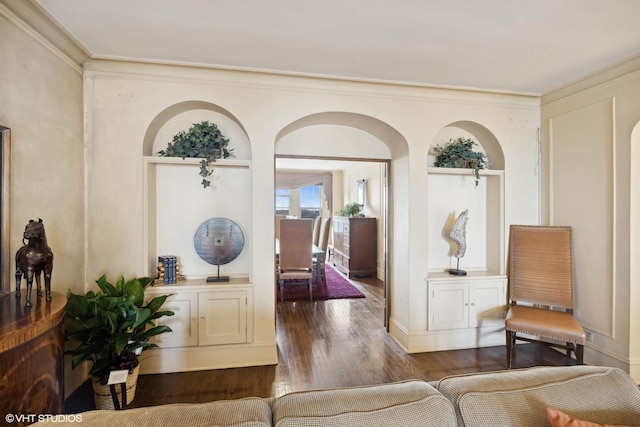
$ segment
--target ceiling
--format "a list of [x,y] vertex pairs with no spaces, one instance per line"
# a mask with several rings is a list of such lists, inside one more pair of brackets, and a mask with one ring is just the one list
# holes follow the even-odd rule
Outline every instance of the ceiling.
[[640,0],[630,0],[270,0],[35,0],[95,57],[206,65],[229,68],[263,70],[307,75],[471,88],[534,94],[543,94],[615,63],[640,55]]

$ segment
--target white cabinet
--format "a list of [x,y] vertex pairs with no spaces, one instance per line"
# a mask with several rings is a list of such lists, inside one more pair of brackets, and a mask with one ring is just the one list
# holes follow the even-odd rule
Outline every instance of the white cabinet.
[[248,301],[247,290],[201,292],[198,295],[198,342],[200,346],[239,343],[247,342],[247,305]]
[[479,277],[428,279],[427,283],[428,289],[428,327],[429,331],[440,330],[502,326],[506,307],[506,278],[498,276],[499,277]]
[[143,373],[158,373],[220,368],[244,365],[243,357],[247,352],[246,348],[254,346],[253,339],[253,296],[254,286],[245,279],[233,279],[228,283],[206,284],[204,280],[187,280],[174,285],[158,285],[146,291],[148,299],[161,295],[169,295],[161,310],[172,310],[175,315],[159,318],[158,323],[169,326],[173,332],[159,335],[153,338],[158,348],[143,353],[141,368]]
[[[173,332],[157,336],[155,343],[161,348],[216,345],[240,343],[247,343],[247,307],[249,298],[247,289],[227,290],[218,285],[219,289],[212,291],[185,291],[172,289],[168,298],[163,306],[163,310],[170,310],[174,312],[174,316],[161,318],[162,324],[169,326]],[[150,297],[168,293],[165,286],[158,287],[158,291],[154,290],[148,292]]]
[[173,295],[169,296],[162,307],[162,310],[167,310],[175,312],[173,316],[159,318],[159,323],[169,326],[173,332],[162,334],[156,337],[154,342],[161,348],[181,347],[194,346],[198,345],[198,292],[192,291],[174,292],[169,292],[163,287],[158,286],[146,292],[150,298],[160,295],[172,293]]

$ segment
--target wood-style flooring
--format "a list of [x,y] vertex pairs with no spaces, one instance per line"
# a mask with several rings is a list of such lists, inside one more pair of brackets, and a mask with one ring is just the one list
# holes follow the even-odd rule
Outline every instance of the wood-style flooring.
[[[322,301],[277,302],[277,325],[278,365],[139,376],[136,396],[130,407],[140,407],[171,403],[198,402],[254,396],[265,397],[280,396],[289,392],[308,389],[364,385],[415,378],[430,381],[454,374],[484,371],[502,370],[505,366],[505,346],[474,349],[408,354],[386,333],[383,323],[382,283],[373,279],[358,279],[354,284],[365,294],[366,298]],[[574,364],[559,353],[540,345],[525,344],[518,346],[514,367]],[[65,411],[70,413],[94,409],[90,383],[86,382],[68,398],[65,404]]]

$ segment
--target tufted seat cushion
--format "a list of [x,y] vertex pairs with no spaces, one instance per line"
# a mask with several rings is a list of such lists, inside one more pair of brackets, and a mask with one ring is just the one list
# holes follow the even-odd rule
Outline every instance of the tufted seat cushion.
[[566,312],[549,310],[526,306],[515,305],[510,307],[505,320],[505,325],[508,330],[523,333],[554,339],[566,342],[571,342],[581,344],[585,344],[586,338],[585,333],[579,322],[570,314]]

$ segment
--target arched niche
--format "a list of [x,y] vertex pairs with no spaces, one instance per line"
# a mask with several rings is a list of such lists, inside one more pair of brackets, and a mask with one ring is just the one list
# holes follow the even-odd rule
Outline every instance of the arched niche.
[[445,126],[437,135],[430,147],[430,153],[435,145],[443,145],[448,142],[452,137],[454,139],[459,137],[470,138],[478,142],[480,146],[479,150],[486,154],[489,164],[488,169],[503,170],[505,165],[504,154],[501,145],[493,133],[484,126],[478,123],[470,121],[457,121]]
[[251,148],[247,132],[237,117],[227,110],[215,104],[205,101],[191,100],[174,104],[161,111],[151,122],[146,130],[143,142],[143,156],[155,156],[159,150],[164,149],[176,133],[183,130],[185,131],[194,123],[208,120],[216,124],[224,135],[230,140],[229,146],[234,149],[233,153],[235,158],[251,160]]
[[[470,271],[476,275],[492,276],[505,274],[504,177],[505,160],[502,148],[494,134],[483,125],[470,121],[457,121],[449,124],[441,129],[432,142],[429,148],[427,170],[427,220],[429,233],[427,237],[428,253],[427,266],[430,277],[437,277],[452,268],[456,268],[459,261],[461,269]],[[489,167],[480,171],[481,178],[477,183],[471,170],[441,168],[433,167],[435,156],[432,149],[437,145],[444,145],[450,140],[460,137],[470,138],[478,142],[476,150],[486,153]],[[465,256],[459,260],[454,256],[456,247],[449,237],[449,231],[462,211],[469,209],[469,219],[466,225],[466,238],[467,248]]]
[[[150,123],[145,133],[143,142],[144,170],[144,268],[152,276],[156,274],[157,256],[165,253],[179,256],[183,274],[190,278],[199,279],[217,274],[216,268],[199,257],[193,245],[194,233],[204,221],[213,217],[222,217],[230,219],[239,224],[246,237],[245,246],[250,249],[251,235],[251,162],[252,154],[250,141],[243,125],[231,112],[210,102],[192,100],[174,104],[161,111]],[[166,147],[176,133],[187,130],[194,124],[205,120],[215,123],[225,137],[229,138],[229,148],[233,149],[233,158],[216,160],[213,174],[209,178],[212,184],[205,189],[201,184],[201,178],[198,173],[200,159],[160,158],[157,153]],[[250,250],[245,250],[233,262],[221,266],[222,274],[240,277],[249,276],[251,265]]]

